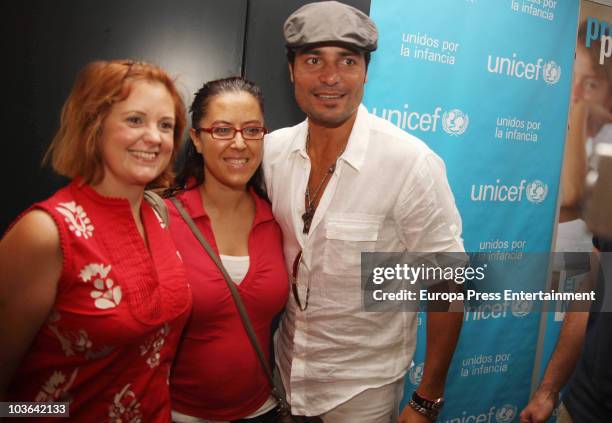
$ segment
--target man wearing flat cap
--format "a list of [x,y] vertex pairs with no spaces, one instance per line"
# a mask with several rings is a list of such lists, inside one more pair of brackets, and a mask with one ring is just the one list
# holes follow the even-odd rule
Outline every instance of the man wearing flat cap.
[[[361,103],[370,55],[377,48],[377,28],[368,16],[354,8],[334,1],[307,4],[296,11],[284,23],[289,69],[298,105],[307,115],[307,120],[295,126],[274,131],[265,140],[264,173],[275,216],[283,231],[286,264],[293,277],[291,297],[276,337],[276,357],[278,370],[294,415],[320,416],[324,422],[396,422],[403,393],[403,380],[415,350],[417,321],[415,313],[364,312],[361,301],[360,252],[462,252],[461,223],[446,177],[444,163],[424,143],[382,119],[370,114]],[[433,422],[443,403],[444,382],[461,327],[462,313],[430,313],[427,319],[427,353],[422,380],[410,403],[399,415],[399,422]]]

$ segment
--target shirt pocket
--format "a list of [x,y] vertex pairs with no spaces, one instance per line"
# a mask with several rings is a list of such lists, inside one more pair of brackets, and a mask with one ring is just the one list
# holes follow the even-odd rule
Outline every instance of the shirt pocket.
[[352,214],[343,214],[329,217],[326,222],[323,264],[323,272],[330,275],[346,276],[344,275],[359,276],[361,269],[361,252],[370,252],[375,251],[382,219],[374,215]]

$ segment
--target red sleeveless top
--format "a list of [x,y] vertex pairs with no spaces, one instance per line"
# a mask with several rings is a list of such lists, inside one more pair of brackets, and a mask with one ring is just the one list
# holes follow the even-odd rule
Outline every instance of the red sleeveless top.
[[123,422],[167,422],[171,421],[168,383],[170,370],[180,335],[191,309],[191,295],[180,257],[163,222],[147,202],[142,201],[141,214],[149,245],[148,249],[137,229],[127,200],[101,196],[88,186],[74,181],[50,198],[31,207],[43,210],[53,217],[59,231],[63,256],[63,266],[54,306],[47,320],[40,329],[16,373],[8,392],[9,401],[69,401],[70,418],[76,421]]

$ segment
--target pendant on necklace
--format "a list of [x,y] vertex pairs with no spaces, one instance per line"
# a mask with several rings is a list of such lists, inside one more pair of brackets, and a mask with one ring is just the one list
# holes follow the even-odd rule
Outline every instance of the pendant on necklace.
[[308,207],[302,217],[302,219],[304,224],[303,228],[303,232],[304,234],[308,234],[314,215],[314,208],[310,207]]
[[334,173],[336,165],[334,162],[328,169],[327,173],[324,176],[316,190],[311,199],[310,189],[307,184],[305,192],[305,196],[306,210],[302,217],[304,223],[303,230],[303,234],[308,234],[314,215],[316,208],[315,204],[318,197],[322,189],[329,177]]

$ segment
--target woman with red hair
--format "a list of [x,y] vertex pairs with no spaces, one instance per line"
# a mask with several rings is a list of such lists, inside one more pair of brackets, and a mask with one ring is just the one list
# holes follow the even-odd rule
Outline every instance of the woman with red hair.
[[81,71],[62,110],[60,127],[46,155],[56,172],[73,180],[46,200],[35,204],[20,216],[0,242],[0,334],[3,343],[0,352],[0,400],[9,401],[67,402],[71,419],[77,421],[170,422],[168,376],[180,334],[190,311],[191,297],[181,261],[162,216],[143,198],[146,186],[168,186],[172,178],[172,166],[186,122],[183,102],[168,74],[155,65],[126,61],[92,62]]

